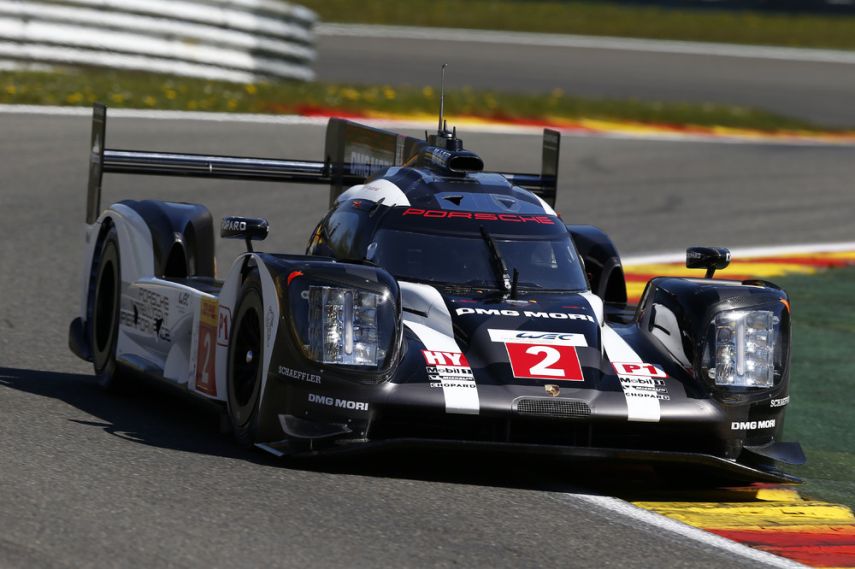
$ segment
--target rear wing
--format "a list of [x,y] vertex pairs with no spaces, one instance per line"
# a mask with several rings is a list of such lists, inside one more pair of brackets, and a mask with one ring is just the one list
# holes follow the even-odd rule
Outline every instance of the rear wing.
[[[95,103],[93,113],[86,211],[86,224],[93,224],[100,214],[102,179],[104,173],[112,173],[268,181],[329,185],[331,207],[342,192],[350,186],[364,182],[389,167],[407,164],[428,146],[426,141],[332,117],[327,126],[324,160],[319,161],[276,159],[113,149],[106,147],[107,106]],[[560,132],[544,129],[542,171],[540,175],[500,173],[514,184],[534,192],[554,208],[556,198]]]

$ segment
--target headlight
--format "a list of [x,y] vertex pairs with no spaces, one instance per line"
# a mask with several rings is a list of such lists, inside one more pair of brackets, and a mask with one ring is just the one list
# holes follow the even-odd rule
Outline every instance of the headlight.
[[321,363],[360,366],[379,366],[386,358],[386,348],[378,346],[378,329],[377,308],[384,300],[381,295],[371,292],[345,288],[322,286],[309,286],[309,298],[308,351],[313,359]]
[[747,387],[766,388],[775,386],[776,374],[780,376],[783,368],[786,348],[780,308],[776,307],[766,310],[729,310],[716,314],[710,326],[710,333],[704,358],[703,371],[719,387]]
[[361,374],[372,374],[386,369],[400,344],[400,311],[394,281],[358,279],[359,283],[349,284],[349,275],[311,275],[293,279],[288,285],[288,290],[291,325],[297,345],[305,357],[319,364],[340,366],[343,370],[350,369]]

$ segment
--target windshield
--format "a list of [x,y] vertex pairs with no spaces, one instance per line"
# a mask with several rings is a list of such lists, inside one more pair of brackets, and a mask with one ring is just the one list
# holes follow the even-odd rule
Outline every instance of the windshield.
[[[383,267],[397,278],[403,280],[501,289],[500,277],[492,263],[488,244],[481,235],[464,236],[421,233],[391,229],[380,229],[368,249],[368,259]],[[523,289],[568,290],[586,290],[587,284],[583,270],[569,235],[547,239],[509,239],[494,235],[493,239],[509,273],[518,270],[518,288]]]

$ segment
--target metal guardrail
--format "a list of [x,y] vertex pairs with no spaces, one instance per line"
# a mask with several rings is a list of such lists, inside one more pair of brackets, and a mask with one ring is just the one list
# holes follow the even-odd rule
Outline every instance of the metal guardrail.
[[317,17],[313,12],[301,6],[277,0],[0,0],[0,61],[7,66],[91,66],[148,71],[238,82],[251,82],[267,79],[311,80],[315,77],[311,67],[315,57],[313,27]]

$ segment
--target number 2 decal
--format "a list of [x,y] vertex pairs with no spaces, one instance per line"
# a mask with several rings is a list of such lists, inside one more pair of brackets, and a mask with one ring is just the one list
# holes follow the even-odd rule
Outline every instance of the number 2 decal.
[[567,381],[583,381],[584,379],[578,356],[575,347],[558,345],[537,345],[507,342],[505,345],[515,378],[560,380]]
[[210,300],[202,297],[200,305],[199,332],[197,350],[197,360],[195,384],[197,390],[216,397],[217,392],[215,378],[215,360],[218,323],[218,304],[216,300]]

